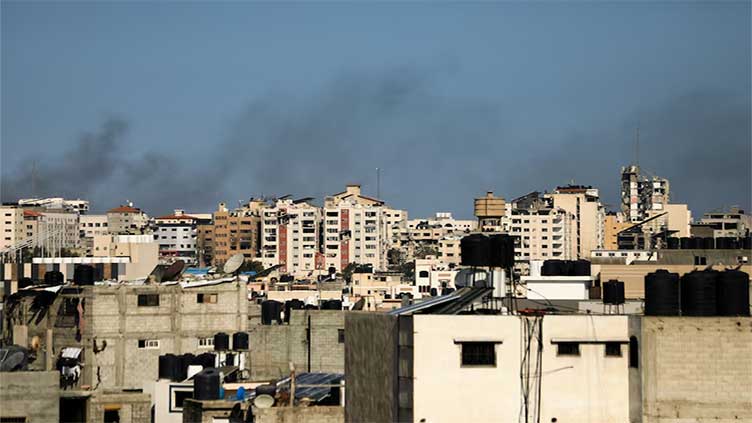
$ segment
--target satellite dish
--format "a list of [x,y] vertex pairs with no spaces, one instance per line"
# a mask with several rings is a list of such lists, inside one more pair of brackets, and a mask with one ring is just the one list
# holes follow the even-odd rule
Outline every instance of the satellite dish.
[[165,270],[168,266],[161,264],[159,264],[155,266],[155,267],[152,271],[147,278],[147,281],[151,281],[152,277],[154,278],[154,282],[158,283],[162,282],[162,280]]
[[227,274],[232,274],[236,272],[242,265],[245,259],[243,253],[238,253],[229,258],[225,264],[224,263],[223,272]]
[[259,395],[254,398],[254,406],[258,408],[269,408],[273,406],[275,401],[274,397],[270,395],[266,394],[261,394],[263,395]]
[[162,282],[173,281],[177,279],[180,275],[185,267],[185,262],[182,260],[178,260],[172,264],[164,270],[162,277]]

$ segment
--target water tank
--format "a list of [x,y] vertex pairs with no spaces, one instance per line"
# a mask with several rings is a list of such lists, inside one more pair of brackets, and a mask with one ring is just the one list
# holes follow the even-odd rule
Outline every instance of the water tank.
[[680,249],[690,249],[691,247],[691,238],[687,237],[681,237],[680,240]]
[[214,335],[213,344],[215,351],[226,351],[230,349],[229,340],[229,335],[225,333],[221,332]]
[[432,296],[436,296],[438,295],[438,291],[437,288],[430,288],[430,295]]
[[507,268],[514,266],[514,260],[515,252],[514,239],[512,236],[504,234],[496,234],[490,236],[488,241],[489,249],[489,266]]
[[341,300],[326,300],[322,302],[321,307],[322,310],[342,310],[342,304]]
[[220,372],[215,368],[206,368],[194,376],[194,398],[198,400],[214,400],[219,399],[220,385]]
[[188,367],[194,364],[195,359],[196,359],[195,355],[191,353],[187,353],[179,356],[179,371],[177,380],[180,381],[187,379],[188,375]]
[[44,276],[44,285],[60,285],[64,284],[64,276],[62,272],[52,270],[54,271],[47,271]]
[[749,295],[750,289],[750,285],[749,274],[738,270],[728,270],[719,273],[716,285],[716,302],[717,314],[721,316],[750,316],[750,299]]
[[193,363],[195,365],[199,365],[205,368],[211,368],[215,367],[216,362],[216,358],[215,354],[210,353],[206,352],[208,353],[203,353],[196,356]]
[[443,288],[442,291],[442,295],[447,295],[452,293],[456,290],[453,288]]
[[706,238],[702,238],[703,249],[714,249],[715,247],[715,239],[712,237],[704,237]]
[[249,349],[249,338],[248,333],[244,332],[237,332],[233,334],[232,340],[232,344],[233,350],[238,351],[244,351]]
[[747,236],[749,237],[745,237],[742,241],[742,248],[745,250],[752,250],[752,236]]
[[613,304],[615,305],[622,304],[625,302],[624,281],[610,280],[602,284],[603,289],[602,294],[603,304]]
[[34,285],[34,282],[31,278],[27,277],[22,277],[24,278],[19,279],[17,285],[18,289],[25,288]]
[[225,356],[225,366],[234,366],[235,364],[235,354],[231,353],[227,353]]
[[671,238],[667,238],[667,249],[679,249],[680,245],[680,239],[675,237],[669,237]]
[[734,238],[726,237],[720,237],[716,239],[716,249],[733,249],[734,247],[732,240]]
[[177,381],[179,376],[180,370],[180,358],[173,354],[168,354],[164,355],[160,355],[158,359],[158,371],[159,379],[166,379],[174,381]]
[[462,238],[460,243],[461,251],[461,264],[467,266],[489,266],[489,256],[490,244],[489,239],[486,235],[480,234],[472,234]]
[[93,267],[89,265],[85,265],[76,265],[74,269],[74,275],[73,280],[76,285],[93,285],[95,277],[95,271]]
[[264,395],[268,395],[272,397],[276,396],[277,386],[274,384],[263,384],[265,385],[260,385],[256,386],[255,391],[255,395],[257,396]]
[[282,322],[281,315],[282,307],[282,303],[272,300],[268,300],[261,303],[261,320],[263,325],[270,325],[274,321],[280,323]]
[[702,271],[693,271],[686,274],[681,278],[681,305],[682,315],[687,316],[713,316],[717,314],[716,303],[716,283],[719,272],[712,270],[704,270]]
[[704,249],[704,239],[702,238],[697,237],[694,237],[690,238],[690,245],[692,249]]
[[581,259],[574,262],[574,276],[591,276],[591,262],[587,260]]
[[679,295],[679,282],[680,278],[678,273],[671,273],[664,269],[659,269],[652,273],[648,273],[645,277],[644,283],[645,301],[645,315],[660,316],[676,316],[680,314]]
[[545,260],[541,269],[541,276],[557,276],[561,275],[562,269],[562,260],[551,259],[553,260]]
[[575,274],[575,261],[571,260],[563,260],[561,263],[561,275],[564,276],[574,276]]

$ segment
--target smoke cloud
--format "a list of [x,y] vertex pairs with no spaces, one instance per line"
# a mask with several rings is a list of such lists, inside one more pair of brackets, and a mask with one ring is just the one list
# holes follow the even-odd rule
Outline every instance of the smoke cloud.
[[[530,128],[519,128],[504,118],[508,103],[441,95],[434,70],[403,68],[377,73],[352,73],[339,77],[314,94],[299,96],[288,93],[272,93],[254,100],[228,124],[226,137],[189,151],[192,158],[153,150],[136,156],[125,154],[129,124],[119,119],[108,120],[97,132],[83,135],[61,160],[37,161],[36,194],[89,198],[97,209],[106,209],[128,198],[153,215],[179,208],[195,211],[212,211],[219,200],[228,202],[261,194],[323,197],[342,190],[345,183],[362,183],[365,194],[376,195],[376,167],[382,170],[381,195],[390,204],[418,216],[440,211],[453,211],[466,218],[471,214],[472,198],[490,189],[509,199],[530,191],[550,189],[572,181],[599,187],[607,202],[618,208],[619,168],[634,160],[634,127],[642,128],[640,164],[657,175],[669,178],[676,202],[688,202],[695,213],[730,204],[750,206],[750,96],[707,91],[684,94],[662,104],[619,117],[607,128],[583,127],[564,136],[541,140],[534,145],[523,145],[517,141]],[[5,202],[30,195],[29,160],[14,169],[3,169],[2,197]]]

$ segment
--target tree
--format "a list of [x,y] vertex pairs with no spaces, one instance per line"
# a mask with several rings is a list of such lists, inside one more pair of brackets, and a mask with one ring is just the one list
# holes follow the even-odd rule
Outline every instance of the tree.
[[438,256],[439,251],[436,247],[428,245],[420,244],[416,249],[415,254],[415,258],[422,259],[430,255],[434,256]]
[[242,272],[254,272],[257,274],[263,271],[264,267],[261,262],[257,261],[248,260],[244,261],[239,270]]

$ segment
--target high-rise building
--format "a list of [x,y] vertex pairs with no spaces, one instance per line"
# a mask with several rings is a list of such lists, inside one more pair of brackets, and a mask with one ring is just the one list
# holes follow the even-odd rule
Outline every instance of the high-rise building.
[[162,263],[169,264],[182,259],[186,264],[193,265],[197,264],[196,236],[197,237],[196,227],[198,219],[190,215],[185,214],[184,210],[176,209],[173,214],[162,216],[155,218],[155,223],[156,227],[154,233],[155,240],[159,245],[159,258]]
[[[212,262],[215,266],[221,266],[232,256],[236,254],[243,254],[247,261],[258,257],[259,239],[260,211],[265,203],[252,198],[247,205],[233,210],[228,210],[225,203],[220,203],[213,215],[213,227],[210,233],[205,226],[201,249],[207,248],[207,242],[213,255]],[[207,253],[204,249],[199,255]]]
[[0,252],[4,251],[11,248],[22,241],[26,238],[23,208],[16,205],[2,205],[0,208]]
[[589,186],[569,185],[556,188],[554,192],[548,195],[552,200],[553,207],[564,210],[572,216],[573,229],[572,250],[570,255],[574,258],[589,258],[592,250],[602,249],[604,240],[604,231],[603,222],[606,210],[600,201],[598,189]]
[[130,203],[108,210],[107,214],[109,233],[116,235],[126,235],[130,234],[134,235],[148,233],[149,218],[143,211],[135,207]]
[[286,197],[278,200],[271,206],[267,206],[260,209],[261,229],[261,261],[266,266],[281,265],[280,272],[303,276],[312,276],[318,271],[324,272],[324,265],[320,249],[321,209],[311,204],[311,198],[306,198],[295,200]]
[[668,180],[660,177],[642,175],[640,167],[636,165],[631,165],[622,168],[621,175],[621,210],[625,217],[625,220],[634,223],[640,222],[649,217],[649,211],[659,211],[663,210],[665,205],[669,203],[669,198],[670,188]]

